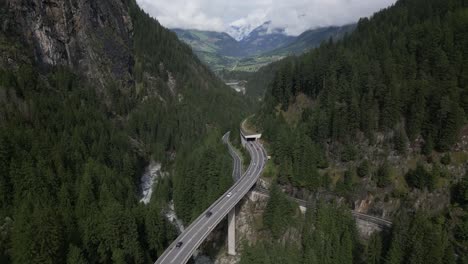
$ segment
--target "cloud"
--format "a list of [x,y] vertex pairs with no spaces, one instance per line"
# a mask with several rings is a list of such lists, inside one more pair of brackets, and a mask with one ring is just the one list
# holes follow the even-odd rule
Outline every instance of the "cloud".
[[273,0],[273,6],[275,6],[267,16],[272,22],[272,27],[276,27],[285,28],[287,34],[293,35],[297,35],[309,29],[320,27],[336,25],[342,25],[357,22],[362,17],[367,17],[380,10],[393,4],[396,0],[293,0],[287,1],[277,0]]
[[362,17],[369,16],[383,8],[387,7],[396,2],[396,0],[137,0],[141,7],[152,16],[159,20],[161,24],[169,28],[178,28],[221,31],[225,31],[232,25],[240,27],[256,27],[266,21],[271,21],[271,27],[277,27],[284,28],[286,33],[290,35],[297,35],[308,29],[333,25],[342,25],[355,22]]
[[137,1],[141,8],[157,19],[161,24],[168,28],[178,28],[206,30],[223,31],[225,27],[225,24],[219,16],[212,14],[206,12],[207,1],[163,0],[137,0]]

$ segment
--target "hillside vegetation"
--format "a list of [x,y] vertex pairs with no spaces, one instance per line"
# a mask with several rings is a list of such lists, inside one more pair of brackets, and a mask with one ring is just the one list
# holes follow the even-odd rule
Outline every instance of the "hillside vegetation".
[[[176,208],[186,222],[228,186],[231,180],[229,154],[221,142],[221,134],[238,125],[248,105],[210,72],[192,53],[190,48],[178,40],[175,34],[165,29],[141,10],[134,1],[103,0],[98,2],[80,1],[76,4],[36,1],[32,3],[9,1],[0,3],[0,66],[0,263],[152,263],[178,234],[164,216],[167,201],[176,198]],[[160,180],[151,203],[145,206],[139,202],[138,186],[143,169],[150,160],[161,161],[172,176]],[[213,188],[212,196],[193,195],[181,206],[176,197],[194,184]],[[199,166],[194,156],[186,166],[176,166],[191,155],[201,155],[206,166]],[[42,38],[35,38],[31,30],[41,33]],[[192,172],[206,177],[189,178]],[[74,46],[69,53],[64,43]],[[223,105],[225,111],[219,111],[219,104]],[[185,206],[193,211],[185,214]],[[89,19],[77,19],[78,15]],[[196,166],[196,171],[188,170]]]
[[[316,207],[310,229],[314,229],[312,239],[305,232],[299,253],[300,259],[290,263],[467,263],[466,227],[467,223],[466,200],[461,193],[466,193],[467,166],[466,129],[468,106],[468,3],[461,0],[400,0],[393,6],[359,21],[354,32],[341,41],[324,43],[318,48],[302,56],[288,58],[271,66],[272,74],[266,70],[250,77],[265,80],[260,86],[269,83],[262,110],[256,115],[256,125],[262,127],[275,167],[266,180],[279,184],[288,195],[314,200],[323,191],[332,192],[340,204],[391,219],[395,222],[390,234],[376,234],[368,241],[354,241],[342,233],[338,242],[313,238],[341,230],[345,225],[330,228],[319,223],[326,217],[347,218],[330,213],[321,216],[321,207]],[[243,263],[255,263],[261,259],[266,259],[262,263],[274,263],[277,252],[298,256],[297,249],[282,240],[297,227],[293,224],[277,222],[286,231],[278,240],[272,229],[271,241],[254,245],[243,258]]]

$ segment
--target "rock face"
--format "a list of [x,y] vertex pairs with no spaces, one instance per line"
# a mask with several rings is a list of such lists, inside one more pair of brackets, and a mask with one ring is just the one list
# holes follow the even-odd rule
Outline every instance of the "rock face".
[[221,251],[215,258],[214,264],[234,264],[239,263],[243,245],[248,244],[255,244],[260,237],[257,228],[258,219],[261,219],[264,211],[268,202],[268,196],[260,194],[256,192],[250,192],[239,204],[236,208],[236,250],[238,254],[234,256],[229,256],[225,250]]
[[369,239],[371,235],[375,232],[379,232],[383,231],[382,227],[374,223],[360,219],[356,218],[356,226],[358,230],[361,237],[365,239]]
[[167,172],[162,171],[162,165],[160,162],[156,162],[152,160],[148,166],[146,167],[144,172],[140,180],[140,187],[141,193],[140,191],[141,197],[140,202],[147,204],[150,202],[153,190],[154,185],[157,184],[158,180],[169,175],[168,174]]
[[82,0],[6,0],[6,6],[8,10],[8,15],[0,19],[4,28],[20,35],[26,45],[31,48],[35,60],[43,67],[66,65],[83,74],[91,80],[104,86],[104,80],[110,78],[123,83],[131,81],[130,71],[133,65],[133,58],[131,52],[132,23],[126,6],[123,1],[107,0],[92,1]]

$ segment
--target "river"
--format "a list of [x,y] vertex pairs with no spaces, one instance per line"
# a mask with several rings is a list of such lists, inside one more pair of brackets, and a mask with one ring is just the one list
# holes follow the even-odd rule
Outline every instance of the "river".
[[[162,164],[158,162],[151,161],[149,165],[145,169],[140,181],[140,202],[147,204],[151,201],[151,197],[153,192],[153,188],[158,181],[158,179],[169,176],[167,172],[162,171]],[[177,229],[179,233],[182,233],[184,229],[184,225],[180,219],[178,219],[174,209],[174,205],[173,201],[170,201],[165,212],[165,216]],[[213,264],[210,258],[204,255],[197,255],[195,258],[195,264]]]

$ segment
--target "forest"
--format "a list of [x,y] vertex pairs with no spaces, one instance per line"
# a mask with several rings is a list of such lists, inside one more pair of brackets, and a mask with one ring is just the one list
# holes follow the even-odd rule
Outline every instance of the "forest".
[[[462,175],[452,175],[447,168],[453,165],[451,156],[468,118],[468,2],[461,0],[400,0],[390,7],[359,21],[355,31],[339,41],[330,40],[305,55],[287,58],[248,78],[267,81],[267,87],[263,105],[253,121],[263,132],[273,163],[273,184],[279,184],[288,195],[303,195],[321,191],[334,192],[337,196],[351,199],[370,186],[372,191],[386,193],[385,200],[402,201],[398,214],[393,216],[394,225],[391,231],[373,235],[368,241],[356,241],[352,223],[345,224],[348,217],[337,208],[343,205],[318,202],[305,217],[293,216],[298,220],[282,222],[279,213],[275,224],[267,223],[268,207],[264,215],[263,231],[271,232],[270,240],[248,245],[241,263],[274,263],[279,258],[288,263],[467,263],[467,248],[466,179],[466,166]],[[450,202],[437,212],[413,208],[406,194],[440,193],[442,189],[450,194]],[[403,183],[394,183],[396,167],[389,162],[390,156],[415,159],[415,165],[402,175]],[[379,134],[385,139],[381,156],[373,157],[363,151],[377,146]],[[302,241],[299,245],[291,244],[287,232],[301,232]],[[256,93],[266,84],[254,82]],[[394,190],[399,185],[405,185],[406,193]],[[336,179],[337,166],[343,173]],[[270,203],[278,201],[271,196]],[[278,230],[287,230],[278,236]],[[345,221],[334,226],[335,221]]]
[[[468,111],[468,54],[468,15],[465,1],[452,0],[448,1],[437,0],[425,1],[414,0],[402,1],[387,9],[375,14],[371,19],[361,19],[355,31],[341,41],[324,43],[318,48],[300,57],[290,57],[273,65],[273,78],[260,71],[258,79],[265,78],[270,80],[264,103],[255,121],[263,130],[270,143],[274,161],[279,167],[280,181],[290,183],[296,186],[312,188],[326,185],[327,179],[319,179],[314,168],[327,168],[326,157],[344,162],[355,161],[358,157],[357,140],[363,136],[373,145],[377,134],[391,135],[389,145],[398,155],[406,155],[410,144],[421,141],[421,154],[430,156],[433,151],[442,153],[450,151],[460,136],[461,128],[465,125]],[[409,185],[416,187],[430,187],[431,183],[414,180],[424,170],[418,169],[408,176]],[[389,185],[384,164],[376,180],[381,187]],[[296,120],[289,114],[301,104],[305,105]],[[362,176],[366,175],[365,160],[363,160]]]
[[[446,168],[453,165],[451,152],[467,120],[468,106],[468,2],[464,0],[400,0],[393,6],[359,22],[354,33],[337,42],[330,40],[303,56],[286,58],[249,76],[250,94],[256,99],[242,98],[226,86],[196,58],[189,47],[138,7],[135,0],[124,0],[126,13],[117,15],[131,20],[129,79],[125,86],[107,75],[99,82],[89,79],[74,65],[42,65],[20,29],[4,3],[0,2],[0,185],[0,263],[151,263],[159,257],[179,232],[165,217],[168,202],[173,200],[177,214],[186,226],[231,185],[232,161],[220,137],[229,130],[237,142],[239,121],[257,107],[252,102],[263,96],[262,85],[269,83],[261,108],[254,121],[261,129],[272,159],[273,183],[269,200],[261,220],[262,229],[268,236],[257,243],[244,245],[240,263],[269,263],[468,264],[468,172],[457,178],[449,174]],[[436,213],[410,208],[407,197],[396,191],[384,199],[402,199],[402,208],[393,218],[393,229],[372,235],[367,241],[360,240],[348,204],[316,200],[302,216],[283,190],[287,188],[309,193],[319,190],[332,191],[344,197],[351,197],[359,188],[358,180],[368,179],[380,193],[393,187],[393,168],[387,160],[372,165],[354,145],[363,136],[372,144],[379,134],[391,135],[387,151],[406,157],[413,143],[422,144],[417,152],[424,157],[402,176],[408,191],[436,195],[441,181],[448,183],[449,205]],[[161,162],[170,176],[158,179],[150,204],[139,203],[139,184],[143,169],[152,161]],[[338,181],[324,172],[332,162],[353,163]],[[307,105],[295,119],[290,110],[305,102]]]
[[395,130],[400,126],[404,126],[404,133],[411,142],[419,136],[424,139],[426,153],[434,149],[447,152],[454,143],[468,112],[468,71],[466,66],[468,57],[466,49],[468,45],[466,2],[462,1],[446,1],[438,0],[424,1],[413,0],[409,1],[399,1],[389,9],[375,14],[371,19],[361,19],[355,32],[342,41],[325,43],[319,48],[303,56],[285,60],[272,79],[264,110],[267,115],[278,103],[285,111],[299,93],[303,93],[317,102],[313,110],[303,114],[303,121],[310,126],[307,132],[319,142],[329,138],[333,141],[345,142],[351,141],[356,132],[361,131],[370,137],[373,131]]
[[[103,87],[90,81],[77,69],[63,65],[45,67],[37,62],[27,43],[21,40],[21,29],[5,22],[0,33],[0,52],[7,58],[14,58],[14,67],[1,60],[0,79],[0,263],[152,263],[177,235],[177,230],[164,216],[168,200],[174,199],[179,213],[185,224],[214,200],[219,193],[214,192],[207,197],[204,190],[213,188],[220,192],[231,184],[231,161],[227,149],[221,142],[222,134],[236,127],[250,106],[221,82],[195,57],[188,46],[179,42],[177,37],[140,9],[135,1],[126,1],[133,24],[132,48],[135,64],[130,73],[135,83],[123,88],[113,79],[106,79]],[[139,202],[139,184],[143,169],[152,160],[161,161],[173,177],[161,179],[151,203],[146,206]],[[7,6],[0,4],[1,21],[11,19]],[[194,180],[199,186],[199,192],[189,194],[184,191],[192,185]],[[172,94],[168,83],[171,78],[177,82],[177,94]],[[224,111],[219,111],[219,105],[224,105]]]
[[[355,221],[349,212],[345,207],[320,201],[309,206],[305,216],[297,212],[297,207],[280,192],[276,187],[272,187],[271,196],[263,217],[264,230],[270,234],[269,239],[264,239],[252,245],[246,245],[240,261],[241,264],[271,264],[278,263],[305,264],[321,263],[330,264],[354,263],[373,264],[385,264],[424,263],[445,264],[468,263],[466,251],[456,254],[452,242],[448,224],[442,215],[431,217],[421,212],[414,213],[402,212],[395,220],[392,229],[374,233],[366,240],[359,239]],[[458,233],[462,230],[457,230],[456,236],[465,236],[463,243],[466,243],[466,231]]]

